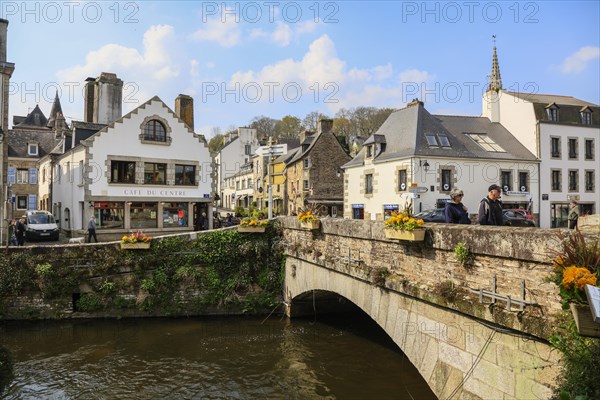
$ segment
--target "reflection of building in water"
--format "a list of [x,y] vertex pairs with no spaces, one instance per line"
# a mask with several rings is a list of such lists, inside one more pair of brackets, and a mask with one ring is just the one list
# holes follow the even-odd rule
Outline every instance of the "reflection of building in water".
[[[120,117],[120,108],[111,102],[121,102],[122,81],[113,74],[103,73],[98,79],[89,79],[86,85],[86,104],[86,122],[73,121],[71,130],[63,132],[60,145],[55,148],[52,154],[40,160],[40,169],[50,178],[40,185],[40,194],[45,193],[52,202],[52,210],[57,219],[63,221],[62,228],[72,237],[85,228],[91,214],[96,215],[97,233],[101,239],[118,238],[132,230],[143,229],[148,233],[193,231],[195,217],[208,212],[211,203],[210,156],[205,138],[193,132],[193,119],[184,121],[177,115],[158,97],[154,97],[125,116]],[[176,109],[181,111],[181,103],[184,98],[188,107],[192,107],[191,98],[181,95],[176,100]],[[113,115],[118,108],[116,120],[108,120],[101,124],[95,119],[103,115]]]

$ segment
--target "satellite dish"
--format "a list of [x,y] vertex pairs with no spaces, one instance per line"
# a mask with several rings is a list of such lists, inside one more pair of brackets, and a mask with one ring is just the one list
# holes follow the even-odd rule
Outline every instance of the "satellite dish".
[[404,183],[403,182],[400,186],[401,190],[405,190],[406,188],[406,184]]
[[448,189],[449,191],[450,185],[448,184],[444,184],[443,187],[443,189],[447,191]]
[[526,186],[521,186],[521,192],[526,192],[526,188],[527,190]]

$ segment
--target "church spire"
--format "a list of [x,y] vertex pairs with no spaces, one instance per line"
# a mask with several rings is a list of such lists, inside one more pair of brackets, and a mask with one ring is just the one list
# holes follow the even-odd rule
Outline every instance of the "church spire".
[[502,83],[499,64],[497,55],[496,44],[496,35],[493,35],[494,46],[493,49],[492,72],[490,78],[490,80],[487,91],[492,91],[492,90],[497,92],[502,89]]
[[54,127],[56,119],[58,114],[62,114],[62,109],[60,101],[58,94],[58,91],[56,91],[55,99],[54,100],[50,113],[47,125],[47,127],[52,128]]

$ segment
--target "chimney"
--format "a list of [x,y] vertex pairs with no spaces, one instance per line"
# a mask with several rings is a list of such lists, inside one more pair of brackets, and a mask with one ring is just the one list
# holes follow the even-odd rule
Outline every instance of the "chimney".
[[417,98],[416,98],[411,101],[411,102],[406,105],[406,108],[419,105],[424,106],[424,103]]
[[314,133],[314,132],[307,130],[305,130],[300,133],[300,144],[302,144],[305,140],[308,137],[313,135]]
[[5,62],[6,62],[7,52],[7,29],[9,22],[8,20],[2,19],[0,17],[0,63]]
[[187,95],[179,94],[175,100],[175,113],[193,132],[194,128],[194,117],[193,102],[193,98]]
[[88,122],[104,124],[110,124],[122,116],[122,97],[123,81],[113,73],[102,72],[98,78],[87,78],[84,93],[84,120]]
[[320,118],[318,122],[318,127],[317,131],[321,133],[323,133],[331,131],[333,126],[333,119]]

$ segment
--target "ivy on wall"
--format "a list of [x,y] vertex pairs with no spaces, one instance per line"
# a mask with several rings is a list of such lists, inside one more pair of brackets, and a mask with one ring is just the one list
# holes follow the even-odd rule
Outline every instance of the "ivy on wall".
[[[76,311],[92,313],[107,313],[127,315],[145,313],[151,315],[178,315],[201,314],[208,310],[214,312],[225,311],[251,313],[259,313],[271,308],[281,301],[284,259],[280,231],[277,226],[270,226],[264,234],[246,234],[231,230],[216,230],[199,234],[195,241],[183,236],[155,239],[150,250],[120,250],[115,245],[99,246],[69,246],[61,248],[21,248],[17,251],[10,251],[0,259],[0,318],[4,315],[9,301],[17,296],[41,295],[47,304],[62,305],[63,309],[73,300]],[[29,317],[49,317],[38,312],[30,310]]]

